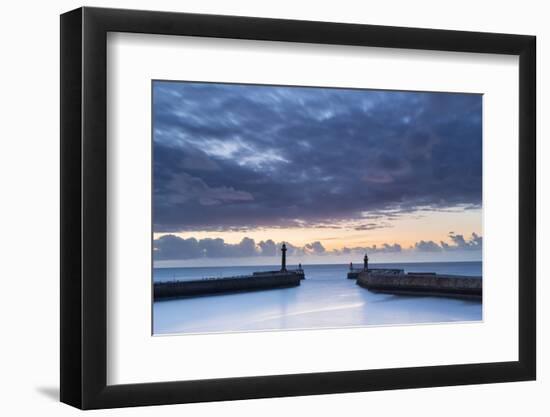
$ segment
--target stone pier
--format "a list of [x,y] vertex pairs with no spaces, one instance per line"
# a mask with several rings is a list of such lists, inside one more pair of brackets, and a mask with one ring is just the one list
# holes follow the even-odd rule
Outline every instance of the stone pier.
[[358,275],[356,283],[360,286],[374,292],[405,295],[435,296],[472,299],[481,301],[482,297],[482,277],[475,277],[451,275],[443,275],[432,273],[413,273],[391,274],[363,272]]
[[282,247],[281,269],[277,271],[269,271],[255,272],[251,275],[238,276],[219,278],[207,278],[194,280],[159,282],[154,284],[153,292],[154,294],[154,300],[185,297],[191,297],[250,291],[256,291],[283,288],[292,287],[300,285],[300,281],[305,278],[305,273],[300,264],[299,268],[295,270],[288,270],[286,264],[286,246],[284,243]]

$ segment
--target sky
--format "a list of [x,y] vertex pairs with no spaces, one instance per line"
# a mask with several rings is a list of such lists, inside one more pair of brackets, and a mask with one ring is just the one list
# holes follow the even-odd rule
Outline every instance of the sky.
[[287,242],[289,260],[322,263],[348,262],[367,252],[380,262],[482,260],[482,95],[469,94],[183,82],[153,81],[153,243],[155,264],[178,261],[187,265],[272,263],[282,242]]

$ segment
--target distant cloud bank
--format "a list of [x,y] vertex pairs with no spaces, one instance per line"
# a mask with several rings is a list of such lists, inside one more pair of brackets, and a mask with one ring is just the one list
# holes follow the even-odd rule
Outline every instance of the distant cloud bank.
[[[219,258],[245,258],[261,256],[268,257],[278,256],[282,242],[275,242],[271,239],[258,242],[245,236],[238,244],[226,243],[222,238],[210,239],[183,238],[169,234],[153,240],[154,260],[184,260],[208,258],[212,259]],[[438,242],[421,240],[410,247],[404,248],[398,243],[346,248],[338,250],[327,250],[320,241],[311,242],[303,246],[298,246],[285,241],[289,256],[330,255],[354,255],[368,253],[434,252],[471,251],[481,251],[483,238],[475,233],[467,238],[460,234],[450,233],[449,234],[450,242]]]

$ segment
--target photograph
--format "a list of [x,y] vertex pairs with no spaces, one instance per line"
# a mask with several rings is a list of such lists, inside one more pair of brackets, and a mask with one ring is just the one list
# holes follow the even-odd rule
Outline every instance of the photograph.
[[243,84],[180,80],[152,80],[152,251],[153,335],[329,329],[352,327],[476,322],[483,321],[482,289],[483,229],[482,183],[483,179],[483,95],[471,93],[385,90],[361,88]]

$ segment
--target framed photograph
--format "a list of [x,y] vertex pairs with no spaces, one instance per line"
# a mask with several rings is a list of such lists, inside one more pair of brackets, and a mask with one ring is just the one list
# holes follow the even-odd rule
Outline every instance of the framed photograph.
[[225,16],[92,8],[81,8],[61,15],[61,402],[87,409],[533,380],[536,374],[535,36]]

